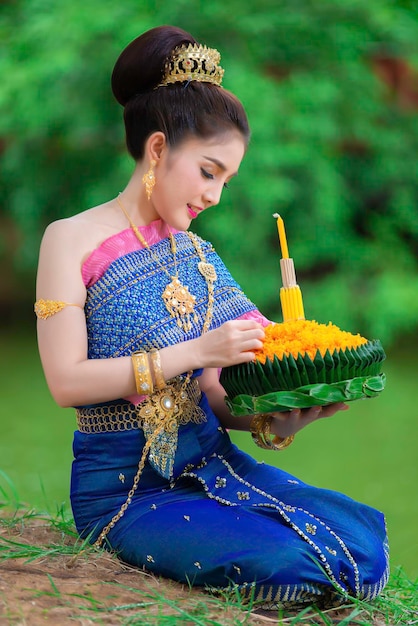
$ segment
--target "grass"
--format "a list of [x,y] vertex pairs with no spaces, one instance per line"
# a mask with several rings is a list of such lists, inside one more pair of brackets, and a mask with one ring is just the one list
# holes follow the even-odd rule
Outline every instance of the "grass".
[[243,604],[239,595],[232,593],[217,597],[127,566],[105,551],[97,550],[86,542],[78,539],[71,517],[61,508],[54,514],[25,509],[8,500],[0,504],[0,623],[5,626],[37,626],[41,624],[79,625],[96,624],[156,626],[233,626],[237,625],[258,626],[269,624],[294,625],[300,624],[377,626],[402,624],[412,626],[418,623],[418,580],[410,580],[400,567],[392,573],[388,586],[379,598],[371,603],[350,599],[338,609],[322,610],[311,607],[292,612],[282,610],[266,613],[257,613],[257,606],[253,603]]

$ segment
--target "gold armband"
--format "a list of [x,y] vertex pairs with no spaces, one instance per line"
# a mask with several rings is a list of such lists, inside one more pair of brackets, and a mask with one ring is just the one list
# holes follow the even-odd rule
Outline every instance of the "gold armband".
[[44,320],[53,315],[63,310],[67,306],[75,306],[82,309],[83,307],[75,303],[70,303],[62,301],[53,300],[49,300],[39,299],[34,303],[34,309],[36,316],[40,319]]
[[145,351],[141,351],[132,355],[132,359],[137,393],[140,395],[151,395],[153,392],[153,384],[148,359],[148,355]]
[[250,423],[250,430],[254,443],[258,446],[264,449],[275,450],[282,450],[289,446],[294,441],[294,435],[284,438],[282,438],[276,435],[271,439],[271,425],[273,418],[270,414],[256,414],[252,419]]

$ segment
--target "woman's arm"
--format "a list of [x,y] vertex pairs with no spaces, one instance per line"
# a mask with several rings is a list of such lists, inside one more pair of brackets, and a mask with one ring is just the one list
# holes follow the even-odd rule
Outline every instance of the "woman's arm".
[[37,277],[37,299],[59,300],[78,305],[65,307],[62,311],[46,319],[38,319],[37,326],[39,351],[46,379],[52,395],[60,406],[71,406],[99,402],[134,392],[134,378],[129,357],[117,360],[102,360],[88,361],[87,356],[87,334],[85,318],[83,309],[86,297],[86,290],[81,277],[81,270],[83,251],[88,249],[82,222],[70,219],[53,223],[46,230],[41,244]]
[[[38,319],[38,340],[41,359],[46,379],[52,395],[58,404],[65,407],[103,402],[136,394],[136,389],[131,358],[87,359],[87,334],[85,318],[83,309],[86,297],[86,289],[81,278],[81,266],[89,248],[89,242],[84,238],[85,226],[83,222],[69,219],[56,222],[47,228],[41,245],[37,281],[37,299],[61,300],[78,306],[68,306],[58,313],[46,319]],[[160,351],[163,374],[166,380],[192,369],[224,366],[251,360],[254,356],[253,350],[260,348],[264,333],[261,326],[254,321],[234,320],[196,339],[164,348]]]

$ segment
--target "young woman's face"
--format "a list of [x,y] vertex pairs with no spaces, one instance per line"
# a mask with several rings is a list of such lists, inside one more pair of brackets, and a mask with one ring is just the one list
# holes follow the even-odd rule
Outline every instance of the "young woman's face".
[[219,203],[223,190],[232,177],[236,175],[245,151],[245,142],[239,133],[232,132],[207,140],[193,138],[186,140],[176,149],[165,148],[155,170],[156,184],[152,194],[151,201],[158,216],[174,228],[178,230],[186,230],[192,221],[204,210]]

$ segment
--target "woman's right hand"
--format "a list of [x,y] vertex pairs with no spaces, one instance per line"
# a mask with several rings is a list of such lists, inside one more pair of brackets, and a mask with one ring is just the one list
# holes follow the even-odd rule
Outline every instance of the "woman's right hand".
[[218,328],[208,332],[195,340],[195,346],[200,367],[204,368],[208,367],[219,368],[251,361],[255,358],[254,351],[262,348],[265,335],[264,329],[262,325],[252,320],[233,320],[225,323]]

